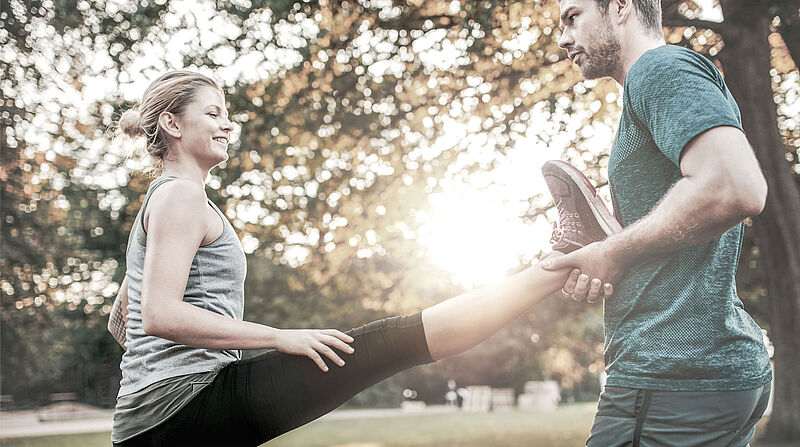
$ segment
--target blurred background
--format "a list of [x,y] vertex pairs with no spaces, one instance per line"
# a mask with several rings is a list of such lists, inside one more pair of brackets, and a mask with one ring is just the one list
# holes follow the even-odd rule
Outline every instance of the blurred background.
[[[283,328],[352,327],[392,314],[410,313],[468,289],[496,282],[546,253],[554,211],[539,170],[545,159],[564,159],[585,172],[608,199],[606,166],[621,108],[621,88],[612,80],[586,81],[558,46],[558,8],[555,0],[497,1],[349,0],[281,1],[235,0],[60,0],[38,1],[0,0],[1,151],[0,390],[4,411],[47,405],[56,393],[69,393],[83,403],[113,408],[118,388],[121,349],[106,330],[108,314],[124,274],[127,236],[150,179],[140,171],[147,161],[127,157],[133,144],[114,137],[112,125],[122,112],[135,106],[149,83],[167,70],[186,68],[208,74],[223,85],[236,131],[228,162],[211,171],[207,191],[235,226],[248,258],[245,319]],[[691,48],[710,58],[724,75],[741,108],[746,131],[769,180],[770,194],[766,212],[748,222],[736,285],[746,306],[775,344],[775,409],[768,429],[776,440],[800,434],[800,233],[800,18],[797,0],[663,0],[667,42]],[[406,388],[428,403],[443,403],[449,384],[521,388],[529,380],[556,380],[564,401],[595,401],[600,391],[603,334],[601,306],[570,302],[558,296],[544,302],[479,347],[461,356],[405,372],[363,392],[347,405],[354,407],[397,407]]]

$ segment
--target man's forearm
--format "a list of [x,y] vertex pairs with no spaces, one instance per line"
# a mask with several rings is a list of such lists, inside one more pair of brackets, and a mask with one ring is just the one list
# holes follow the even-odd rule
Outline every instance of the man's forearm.
[[740,129],[729,126],[719,126],[701,133],[685,146],[679,160],[680,178],[647,215],[618,233],[601,242],[594,243],[561,257],[543,262],[543,268],[550,270],[573,268],[582,271],[574,283],[576,293],[573,297],[580,300],[586,297],[589,279],[594,278],[613,284],[622,279],[634,265],[697,245],[715,239],[747,217],[760,213],[766,204],[767,184],[752,150]]
[[653,210],[648,215],[626,228],[620,233],[611,236],[606,241],[610,254],[629,266],[644,262],[656,256],[673,253],[716,238],[743,220],[748,214],[747,210],[739,206],[735,201],[727,200],[725,193],[710,193],[707,186],[697,184],[694,180],[684,177],[676,183]]

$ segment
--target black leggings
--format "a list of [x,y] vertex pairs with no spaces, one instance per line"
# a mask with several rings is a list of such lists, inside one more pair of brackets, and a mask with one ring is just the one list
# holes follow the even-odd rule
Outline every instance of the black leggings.
[[433,362],[425,338],[421,313],[408,316],[393,317],[373,322],[346,332],[355,339],[351,345],[356,351],[350,355],[336,351],[347,362],[342,368],[334,364],[327,373],[321,371],[308,357],[285,354],[275,350],[232,363],[221,370],[212,383],[203,390],[182,409],[159,425],[129,440],[113,445],[123,447],[146,446],[256,446],[309,422],[333,410],[364,389],[412,366]]

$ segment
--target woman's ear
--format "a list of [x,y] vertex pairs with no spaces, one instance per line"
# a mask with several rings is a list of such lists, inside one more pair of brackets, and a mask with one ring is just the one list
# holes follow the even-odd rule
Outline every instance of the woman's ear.
[[179,139],[181,138],[180,126],[176,119],[175,115],[169,112],[164,112],[159,115],[159,127],[165,131],[168,135],[174,138]]

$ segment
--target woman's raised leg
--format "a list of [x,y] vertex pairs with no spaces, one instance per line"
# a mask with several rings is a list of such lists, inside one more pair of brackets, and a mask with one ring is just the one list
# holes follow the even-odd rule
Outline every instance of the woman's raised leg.
[[323,372],[307,357],[287,354],[275,350],[230,364],[219,373],[213,382],[185,407],[163,424],[121,445],[230,445],[255,446],[317,418],[334,409],[362,390],[405,369],[460,353],[475,346],[534,305],[562,287],[569,272],[547,272],[536,265],[508,278],[500,284],[481,288],[446,300],[413,315],[387,318],[351,330],[346,333],[353,337],[354,354],[338,353],[347,363],[342,367],[334,366],[327,372]]
[[475,346],[543,299],[557,291],[563,286],[569,275],[569,270],[551,272],[544,270],[536,264],[508,278],[499,284],[485,287],[465,293],[441,302],[422,311],[422,318],[429,350],[432,358],[438,360],[463,352]]

